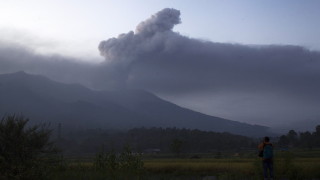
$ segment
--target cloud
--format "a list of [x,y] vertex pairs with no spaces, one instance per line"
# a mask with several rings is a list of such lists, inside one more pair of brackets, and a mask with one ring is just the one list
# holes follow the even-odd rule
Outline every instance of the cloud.
[[[300,46],[282,45],[251,46],[238,44],[219,43],[190,38],[173,31],[174,25],[180,24],[180,11],[173,9],[164,9],[138,25],[135,32],[132,31],[101,42],[99,46],[99,51],[109,65],[114,67],[123,75],[121,80],[129,87],[144,89],[154,92],[159,95],[187,106],[191,107],[193,102],[190,97],[203,97],[203,93],[210,97],[217,97],[229,102],[227,106],[239,107],[239,111],[248,113],[242,120],[249,121],[245,118],[250,116],[249,109],[254,110],[260,107],[265,114],[273,112],[278,115],[277,119],[288,117],[294,117],[298,112],[299,118],[319,116],[319,112],[315,112],[316,107],[320,107],[320,53],[316,51],[311,51]],[[238,99],[237,106],[231,103],[230,97]],[[205,103],[207,107],[218,105],[213,103]],[[245,103],[247,109],[240,108],[241,103]],[[265,101],[263,105],[258,101]],[[281,113],[278,107],[282,107]],[[260,115],[255,115],[254,119]]]
[[24,71],[28,73],[35,74],[40,74],[49,77],[54,80],[67,83],[79,83],[87,85],[91,84],[92,77],[97,71],[96,64],[78,61],[77,59],[58,55],[42,55],[35,52],[34,50],[14,42],[0,41],[0,74],[7,73],[11,73],[19,71]]
[[107,61],[119,61],[129,63],[134,60],[135,56],[142,55],[148,52],[157,50],[159,45],[163,44],[165,42],[160,42],[166,39],[171,39],[163,36],[169,36],[173,33],[172,30],[175,25],[180,23],[180,13],[178,10],[166,8],[152,16],[152,17],[140,23],[137,27],[135,33],[131,31],[125,34],[121,34],[116,38],[112,38],[101,42],[98,47],[101,55],[104,56]]
[[142,22],[137,26],[136,31],[137,34],[142,34],[145,36],[152,36],[159,32],[160,33],[167,32],[165,31],[170,31],[173,29],[174,25],[181,23],[180,16],[180,11],[174,9],[167,8],[160,11],[147,20]]
[[160,49],[165,50],[162,48],[170,48],[167,50],[171,50],[168,43],[167,46],[165,40],[172,40],[167,36],[172,36],[173,38],[176,36],[172,29],[175,25],[180,23],[180,13],[178,10],[172,9],[167,8],[157,13],[150,18],[145,21],[141,22],[137,27],[135,32],[131,31],[125,34],[121,34],[116,38],[112,38],[101,42],[98,47],[101,55],[104,56],[107,63],[119,72],[119,76],[123,77],[122,81],[126,81],[128,77],[131,67],[136,61],[140,61],[140,56],[145,56],[145,58],[149,58],[146,56],[156,56],[159,54],[149,54],[157,52]]
[[180,23],[180,11],[173,9],[164,9],[138,25],[135,32],[130,32],[126,34],[122,34],[118,37],[109,39],[100,43],[99,48],[101,55],[104,56],[109,65],[117,67],[121,69],[121,73],[126,74],[125,79],[130,86],[139,87],[165,93],[179,93],[199,91],[241,91],[249,92],[262,91],[268,92],[273,91],[286,93],[293,92],[300,94],[306,92],[317,95],[320,87],[317,82],[320,80],[320,53],[311,51],[298,46],[281,46],[277,45],[265,46],[249,46],[237,44],[229,44],[217,43],[190,38],[173,31],[173,26]]

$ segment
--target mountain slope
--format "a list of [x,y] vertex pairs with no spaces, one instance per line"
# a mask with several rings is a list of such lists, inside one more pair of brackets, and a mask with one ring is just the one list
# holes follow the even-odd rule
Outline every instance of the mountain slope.
[[42,76],[34,75],[30,75],[22,72],[0,75],[0,115],[4,115],[10,113],[20,113],[36,121],[56,123],[62,123],[64,127],[75,128],[106,128],[125,129],[144,126],[147,127],[171,127],[197,129],[211,131],[232,133],[251,136],[255,135],[262,136],[267,133],[268,128],[261,126],[246,124],[206,115],[183,108],[169,102],[165,101],[150,93],[140,90],[102,91],[94,91],[80,85],[59,83]]
[[179,127],[199,129],[208,131],[225,132],[231,132],[235,134],[248,135],[259,135],[263,136],[267,134],[268,128],[263,126],[247,124],[207,115],[184,108],[181,107],[167,101],[165,101],[150,93],[143,91],[139,90],[137,91],[119,91],[111,93],[107,95],[111,101],[121,105],[132,111],[141,113],[145,116],[149,117],[149,119],[155,119],[163,125],[169,125],[169,127]]
[[36,121],[41,121],[55,123],[61,123],[65,126],[69,127],[86,128],[95,128],[99,127],[106,128],[118,127],[120,128],[131,127],[126,123],[131,121],[131,117],[139,117],[139,115],[111,102],[105,101],[99,97],[99,93],[78,85],[71,85],[55,82],[41,76],[29,75],[23,72],[3,75],[0,76],[0,115],[12,113],[22,114]]

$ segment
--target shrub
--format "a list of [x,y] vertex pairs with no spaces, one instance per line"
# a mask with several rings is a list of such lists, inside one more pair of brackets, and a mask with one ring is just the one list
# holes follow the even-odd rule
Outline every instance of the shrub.
[[127,146],[123,150],[121,154],[117,155],[114,151],[108,152],[98,152],[95,158],[94,165],[97,171],[98,170],[107,171],[110,176],[114,179],[115,178],[124,177],[131,177],[131,178],[135,177],[139,179],[141,177],[144,170],[144,164],[142,160],[140,155],[132,153],[131,149]]
[[51,131],[47,127],[46,125],[38,125],[27,127],[29,120],[23,117],[18,117],[13,115],[2,118],[0,125],[0,179],[16,179],[20,180],[37,179],[45,179],[48,175],[48,171],[49,164],[53,162],[50,155],[56,154],[57,151],[54,149],[52,144],[49,139]]

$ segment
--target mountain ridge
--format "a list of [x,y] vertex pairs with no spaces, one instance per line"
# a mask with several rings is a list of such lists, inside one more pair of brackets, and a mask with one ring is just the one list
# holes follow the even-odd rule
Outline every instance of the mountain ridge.
[[4,115],[10,113],[21,113],[26,116],[37,121],[51,122],[53,124],[61,123],[65,126],[71,128],[103,128],[126,129],[137,127],[172,127],[194,129],[219,132],[226,132],[249,136],[263,136],[269,133],[268,127],[243,123],[212,116],[193,111],[164,100],[151,93],[141,90],[132,90],[124,89],[117,91],[99,91],[93,90],[78,84],[67,84],[54,81],[44,76],[38,75],[33,75],[20,71],[20,72],[9,74],[0,74],[0,115]]

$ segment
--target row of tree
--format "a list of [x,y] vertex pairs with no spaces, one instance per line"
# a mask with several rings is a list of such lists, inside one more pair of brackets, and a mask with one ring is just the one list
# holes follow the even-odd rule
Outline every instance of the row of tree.
[[[108,151],[114,150],[119,151],[123,148],[124,145],[129,145],[135,152],[146,152],[152,150],[163,153],[201,153],[216,152],[228,150],[236,152],[249,149],[256,149],[258,141],[259,140],[247,137],[228,133],[221,133],[188,129],[168,128],[136,128],[126,131],[103,130],[99,129],[83,130],[69,132],[60,137],[57,142],[60,148],[69,153],[94,153],[101,149]],[[279,147],[289,147],[312,148],[316,148],[320,147],[320,125],[316,127],[316,132],[300,132],[298,133],[291,129],[286,135],[283,135],[278,138],[273,138],[277,141],[272,141]]]
[[94,153],[103,148],[106,152],[111,150],[120,151],[124,145],[128,145],[136,152],[146,152],[155,151],[163,153],[176,153],[180,152],[185,153],[204,153],[221,151],[226,150],[238,150],[252,148],[256,147],[256,141],[248,137],[226,133],[209,132],[197,130],[170,128],[137,128],[126,131],[117,131],[111,132],[107,130],[87,130],[72,132],[63,135],[57,140],[57,144],[65,151],[71,153]]
[[280,146],[285,147],[293,147],[308,148],[310,149],[315,148],[319,148],[320,146],[320,125],[319,125],[315,127],[315,132],[311,132],[307,131],[305,132],[301,132],[297,133],[296,131],[292,130],[291,130],[285,135],[280,136],[278,143]]

